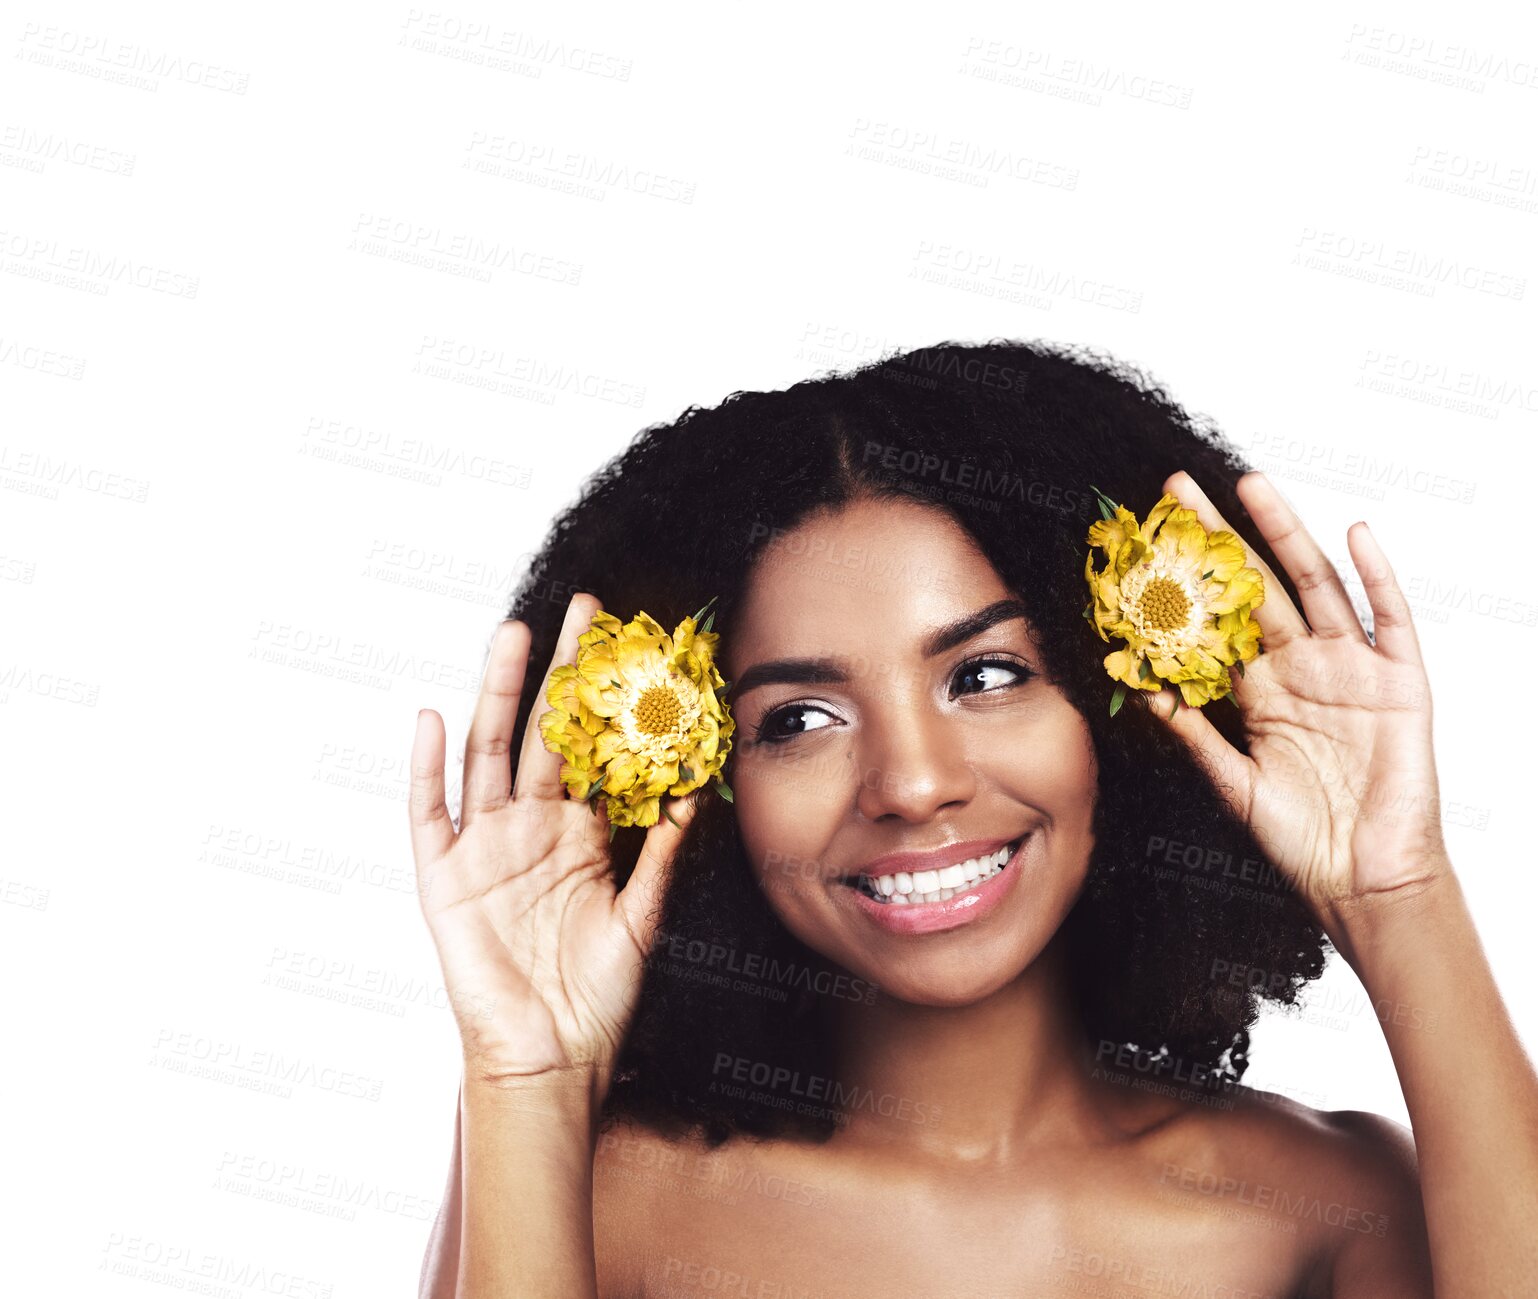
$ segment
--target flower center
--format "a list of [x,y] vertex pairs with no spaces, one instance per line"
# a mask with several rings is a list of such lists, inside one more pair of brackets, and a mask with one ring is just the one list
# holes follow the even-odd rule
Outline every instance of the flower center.
[[663,685],[655,685],[646,689],[635,703],[633,713],[637,729],[646,735],[663,735],[673,732],[677,727],[682,715],[682,704],[674,691]]
[[1191,601],[1179,584],[1161,575],[1149,582],[1139,599],[1138,604],[1145,626],[1155,630],[1171,630],[1184,625],[1191,611]]

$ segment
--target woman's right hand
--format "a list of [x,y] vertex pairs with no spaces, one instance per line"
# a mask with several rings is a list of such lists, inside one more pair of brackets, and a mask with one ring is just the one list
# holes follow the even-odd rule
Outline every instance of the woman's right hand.
[[[693,797],[665,801],[678,826],[663,816],[648,832],[637,866],[623,891],[616,891],[608,847],[608,821],[599,795],[597,809],[567,796],[559,777],[562,758],[545,747],[539,728],[549,671],[528,717],[513,786],[510,753],[531,646],[528,625],[508,619],[496,633],[465,749],[461,825],[456,833],[444,799],[445,733],[442,718],[432,709],[419,713],[411,760],[410,826],[422,910],[433,938],[462,1038],[467,1078],[506,1086],[549,1079],[586,1081],[601,1100],[638,1000],[643,959],[654,937],[666,873],[694,807]],[[570,601],[551,667],[576,663],[579,637],[602,606],[595,596],[580,592]]]

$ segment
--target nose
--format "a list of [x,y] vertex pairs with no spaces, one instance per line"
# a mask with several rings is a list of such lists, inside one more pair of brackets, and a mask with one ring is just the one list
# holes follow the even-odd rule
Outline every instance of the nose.
[[966,757],[960,733],[961,719],[947,719],[931,710],[887,708],[864,726],[857,753],[861,784],[856,804],[859,812],[873,822],[898,820],[922,823],[945,811],[963,808],[975,794],[975,775]]

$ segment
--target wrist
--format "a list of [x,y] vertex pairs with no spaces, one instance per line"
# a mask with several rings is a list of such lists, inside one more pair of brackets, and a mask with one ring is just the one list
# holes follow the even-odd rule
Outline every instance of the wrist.
[[1444,857],[1403,884],[1328,903],[1326,931],[1336,948],[1361,975],[1361,959],[1385,944],[1396,944],[1401,937],[1409,943],[1424,935],[1437,916],[1463,906],[1462,890],[1449,861]]
[[598,1070],[591,1066],[578,1066],[529,1074],[507,1074],[481,1067],[467,1060],[464,1069],[462,1088],[465,1103],[505,1112],[525,1114],[534,1118],[594,1121],[604,1092]]

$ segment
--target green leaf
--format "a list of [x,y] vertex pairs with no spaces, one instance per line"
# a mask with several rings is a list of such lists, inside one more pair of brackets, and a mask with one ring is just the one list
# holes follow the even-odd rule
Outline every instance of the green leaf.
[[671,813],[666,804],[659,804],[662,815],[671,823],[676,827],[682,828]]
[[1201,580],[1206,580],[1211,577],[1215,571],[1215,570],[1209,570],[1203,574]]
[[1112,697],[1110,705],[1110,715],[1114,716],[1122,706],[1128,689],[1124,682],[1118,682]]
[[608,840],[611,845],[619,827],[617,824],[611,823],[609,829]]
[[687,764],[680,764],[680,777],[684,782],[692,781],[694,777],[692,770]]
[[1140,670],[1139,672],[1140,680],[1147,680],[1152,674],[1151,663],[1145,658],[1140,661]]
[[1101,514],[1103,519],[1114,519],[1117,503],[1091,484],[1091,490],[1095,493]]
[[693,620],[697,626],[707,610],[717,597],[713,596],[700,609],[693,617]]
[[715,613],[712,611],[703,625],[698,630],[707,633],[712,630]]
[[1245,675],[1245,668],[1243,660],[1237,660],[1236,664],[1242,679]]
[[1177,688],[1173,692],[1175,701],[1171,709],[1170,718],[1173,718],[1177,709],[1183,704],[1183,695]]
[[719,794],[729,802],[734,802],[734,797],[731,788],[724,780],[717,778],[713,784],[713,786]]

